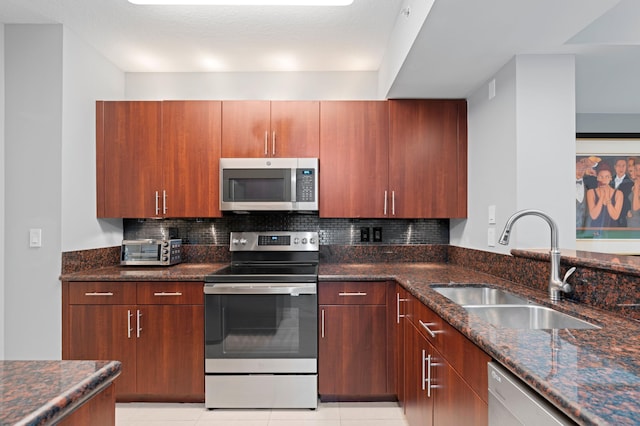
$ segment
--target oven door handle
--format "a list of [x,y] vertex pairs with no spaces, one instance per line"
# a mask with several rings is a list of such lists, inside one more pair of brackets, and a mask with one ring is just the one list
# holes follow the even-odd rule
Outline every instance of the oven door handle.
[[316,294],[317,288],[316,283],[217,283],[215,284],[205,284],[204,289],[204,294],[287,294],[293,296],[297,296],[303,294]]

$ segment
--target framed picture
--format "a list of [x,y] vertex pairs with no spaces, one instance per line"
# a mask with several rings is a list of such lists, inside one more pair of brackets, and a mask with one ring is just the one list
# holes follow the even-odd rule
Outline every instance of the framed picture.
[[619,254],[636,255],[640,253],[640,135],[633,139],[626,134],[624,138],[606,137],[582,137],[578,136],[576,143],[576,249],[580,250]]

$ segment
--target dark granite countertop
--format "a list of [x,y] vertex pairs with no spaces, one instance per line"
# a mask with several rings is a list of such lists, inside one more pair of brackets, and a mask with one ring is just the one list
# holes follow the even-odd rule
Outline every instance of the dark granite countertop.
[[54,424],[106,387],[120,374],[121,363],[117,361],[0,361],[0,425],[43,425]]
[[111,266],[60,275],[61,281],[204,281],[205,276],[223,267],[228,265],[228,263],[183,263],[167,267],[149,266]]
[[[501,363],[579,423],[587,425],[619,425],[640,424],[640,324],[585,305],[564,300],[552,305],[544,292],[461,267],[444,264],[378,264],[326,264],[320,266],[320,281],[358,280],[395,280],[461,332],[493,358]],[[595,330],[533,330],[499,328],[470,315],[461,307],[433,290],[432,284],[466,284],[483,283],[525,296],[535,302],[579,317],[602,327]]]

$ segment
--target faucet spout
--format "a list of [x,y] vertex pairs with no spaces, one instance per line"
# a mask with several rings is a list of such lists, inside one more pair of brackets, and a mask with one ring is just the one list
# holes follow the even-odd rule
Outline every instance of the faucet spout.
[[518,211],[509,218],[501,235],[499,241],[500,244],[507,245],[509,242],[511,230],[517,220],[524,216],[537,216],[543,219],[549,224],[551,235],[550,262],[549,294],[551,301],[557,301],[561,299],[562,293],[567,293],[571,290],[571,286],[566,283],[566,280],[570,274],[569,272],[564,279],[560,279],[560,252],[558,248],[558,230],[555,221],[547,214],[539,210],[530,209]]

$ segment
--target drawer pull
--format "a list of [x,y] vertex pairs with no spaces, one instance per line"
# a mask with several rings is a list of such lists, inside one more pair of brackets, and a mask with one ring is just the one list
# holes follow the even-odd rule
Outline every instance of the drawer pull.
[[436,336],[436,332],[432,331],[429,327],[435,325],[434,323],[424,323],[423,321],[419,320],[420,325],[427,331],[432,338],[435,338]]
[[403,298],[401,298],[399,293],[396,293],[397,305],[396,307],[397,311],[397,324],[400,324],[400,319],[406,317],[406,315],[400,313],[400,303],[403,302],[408,302],[409,299]]
[[113,292],[87,292],[86,291],[85,296],[112,296],[114,295]]
[[365,296],[368,294],[365,292],[341,292],[340,291],[339,296]]
[[182,293],[180,292],[156,292],[155,291],[154,296],[182,296]]

